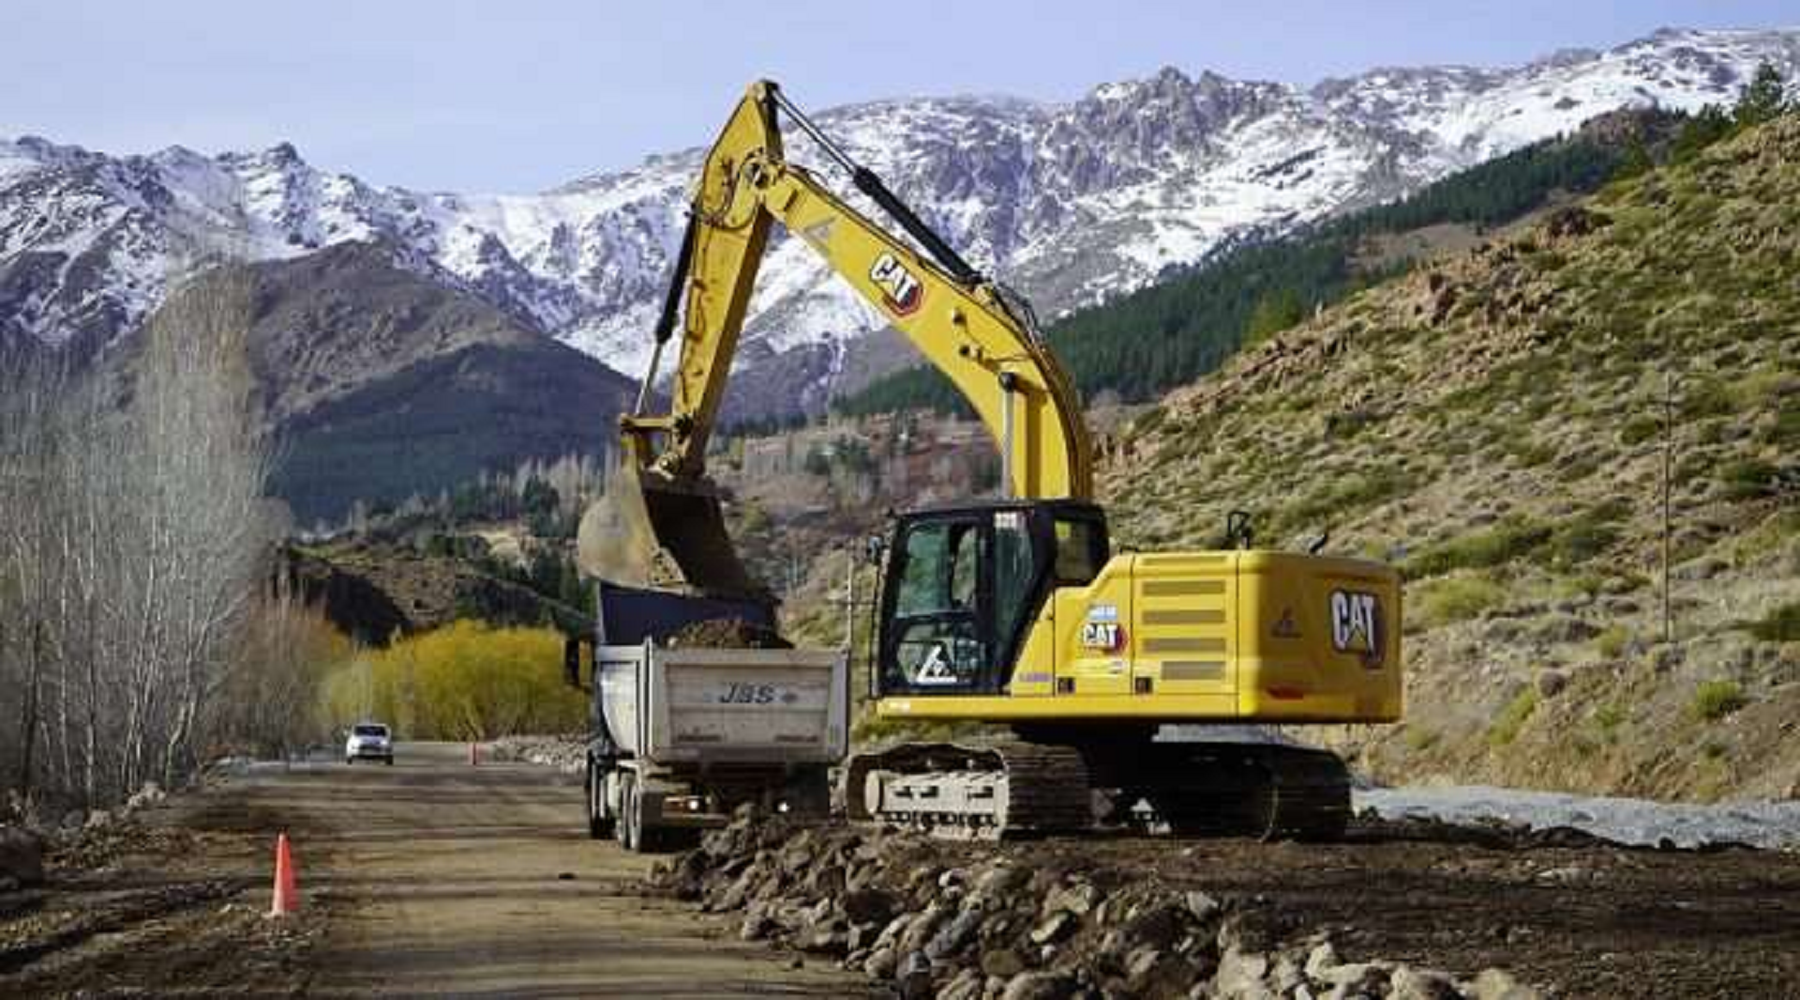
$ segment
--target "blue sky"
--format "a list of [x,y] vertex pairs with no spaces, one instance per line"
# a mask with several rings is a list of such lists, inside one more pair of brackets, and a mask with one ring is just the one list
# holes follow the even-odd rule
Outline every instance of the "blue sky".
[[173,0],[157,3],[86,0],[5,0],[0,12],[0,135],[36,134],[114,152],[141,152],[179,143],[207,152],[293,141],[312,162],[381,183],[465,191],[529,191],[707,140],[748,79],[774,76],[806,107],[912,94],[1003,93],[1048,100],[1070,100],[1099,82],[1147,75],[1164,65],[1304,84],[1377,66],[1430,63],[1515,64],[1565,46],[1607,47],[1664,27],[1771,27],[1800,25],[1793,1],[1585,3],[1573,0],[1330,2],[1185,3],[1174,0],[919,0],[745,3],[512,0],[505,4],[442,0]]

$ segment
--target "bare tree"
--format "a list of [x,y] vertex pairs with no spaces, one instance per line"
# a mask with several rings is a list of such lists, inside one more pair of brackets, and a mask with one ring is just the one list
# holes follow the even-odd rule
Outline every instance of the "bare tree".
[[322,693],[328,674],[348,663],[356,651],[352,642],[331,625],[320,609],[306,605],[280,575],[250,610],[231,671],[227,673],[222,696],[211,701],[207,730],[211,741],[220,749],[256,751],[285,758],[327,730],[331,721],[323,716]]
[[273,533],[269,507],[262,498],[270,452],[257,433],[246,342],[254,290],[242,272],[219,271],[203,277],[170,300],[141,335],[121,406],[119,385],[101,376],[73,379],[51,362],[12,363],[0,375],[0,654],[0,717],[20,720],[11,743],[0,742],[14,788],[27,795],[40,791],[94,805],[114,800],[150,778],[168,782],[192,766],[208,707],[222,692],[236,664],[234,654]]

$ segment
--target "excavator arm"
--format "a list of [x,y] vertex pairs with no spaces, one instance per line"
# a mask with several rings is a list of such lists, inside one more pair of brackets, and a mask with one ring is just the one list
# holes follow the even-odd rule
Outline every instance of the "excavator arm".
[[[748,584],[724,534],[715,494],[705,479],[705,457],[772,226],[778,223],[810,247],[960,390],[1001,448],[1003,492],[1016,497],[1089,499],[1093,488],[1090,447],[1073,384],[1033,330],[1026,305],[970,266],[868,170],[858,165],[784,98],[773,82],[753,83],[707,154],[656,336],[655,356],[635,413],[621,419],[625,446],[623,491],[640,494],[656,545],[677,565],[683,582],[700,591],[743,592]],[[844,202],[808,170],[787,160],[778,121],[780,113],[792,118],[919,247],[896,235]],[[667,413],[649,413],[657,365],[672,339],[677,350]],[[619,569],[616,559],[591,559],[602,572]],[[605,546],[583,544],[590,553]]]

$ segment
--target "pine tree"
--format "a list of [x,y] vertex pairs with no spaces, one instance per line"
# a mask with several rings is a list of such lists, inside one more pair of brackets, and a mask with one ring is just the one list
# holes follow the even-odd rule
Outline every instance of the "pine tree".
[[1642,140],[1633,140],[1627,150],[1623,159],[1614,173],[1614,179],[1626,179],[1647,173],[1654,168],[1654,163]]
[[1682,126],[1671,147],[1671,158],[1677,162],[1686,161],[1715,142],[1729,134],[1732,126],[1731,120],[1720,106],[1707,104]]
[[1763,62],[1757,68],[1750,83],[1743,88],[1733,112],[1733,122],[1740,129],[1767,122],[1784,113],[1788,108],[1785,96],[1785,82],[1781,74],[1771,63]]

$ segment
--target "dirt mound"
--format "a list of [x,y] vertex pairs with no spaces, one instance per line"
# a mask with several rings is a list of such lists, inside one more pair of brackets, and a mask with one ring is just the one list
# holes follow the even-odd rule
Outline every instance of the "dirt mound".
[[182,796],[171,807],[92,813],[84,826],[57,831],[45,839],[43,885],[0,892],[0,996],[146,995],[301,996],[310,973],[307,961],[323,934],[326,905],[316,905],[285,921],[266,920],[269,817],[215,817],[204,807],[216,801],[204,796]]
[[720,618],[691,623],[669,635],[663,643],[667,648],[730,648],[791,649],[794,645],[772,629],[736,618]]
[[1110,996],[1284,996],[1531,997],[1539,994],[1495,968],[1468,979],[1389,961],[1344,961],[1323,933],[1300,934],[1283,913],[1258,896],[1225,898],[1142,872],[1080,860],[1068,853],[944,842],[838,826],[806,827],[741,818],[657,872],[661,888],[714,912],[742,912],[740,935],[839,959],[845,967],[894,983],[901,997],[980,998]]

